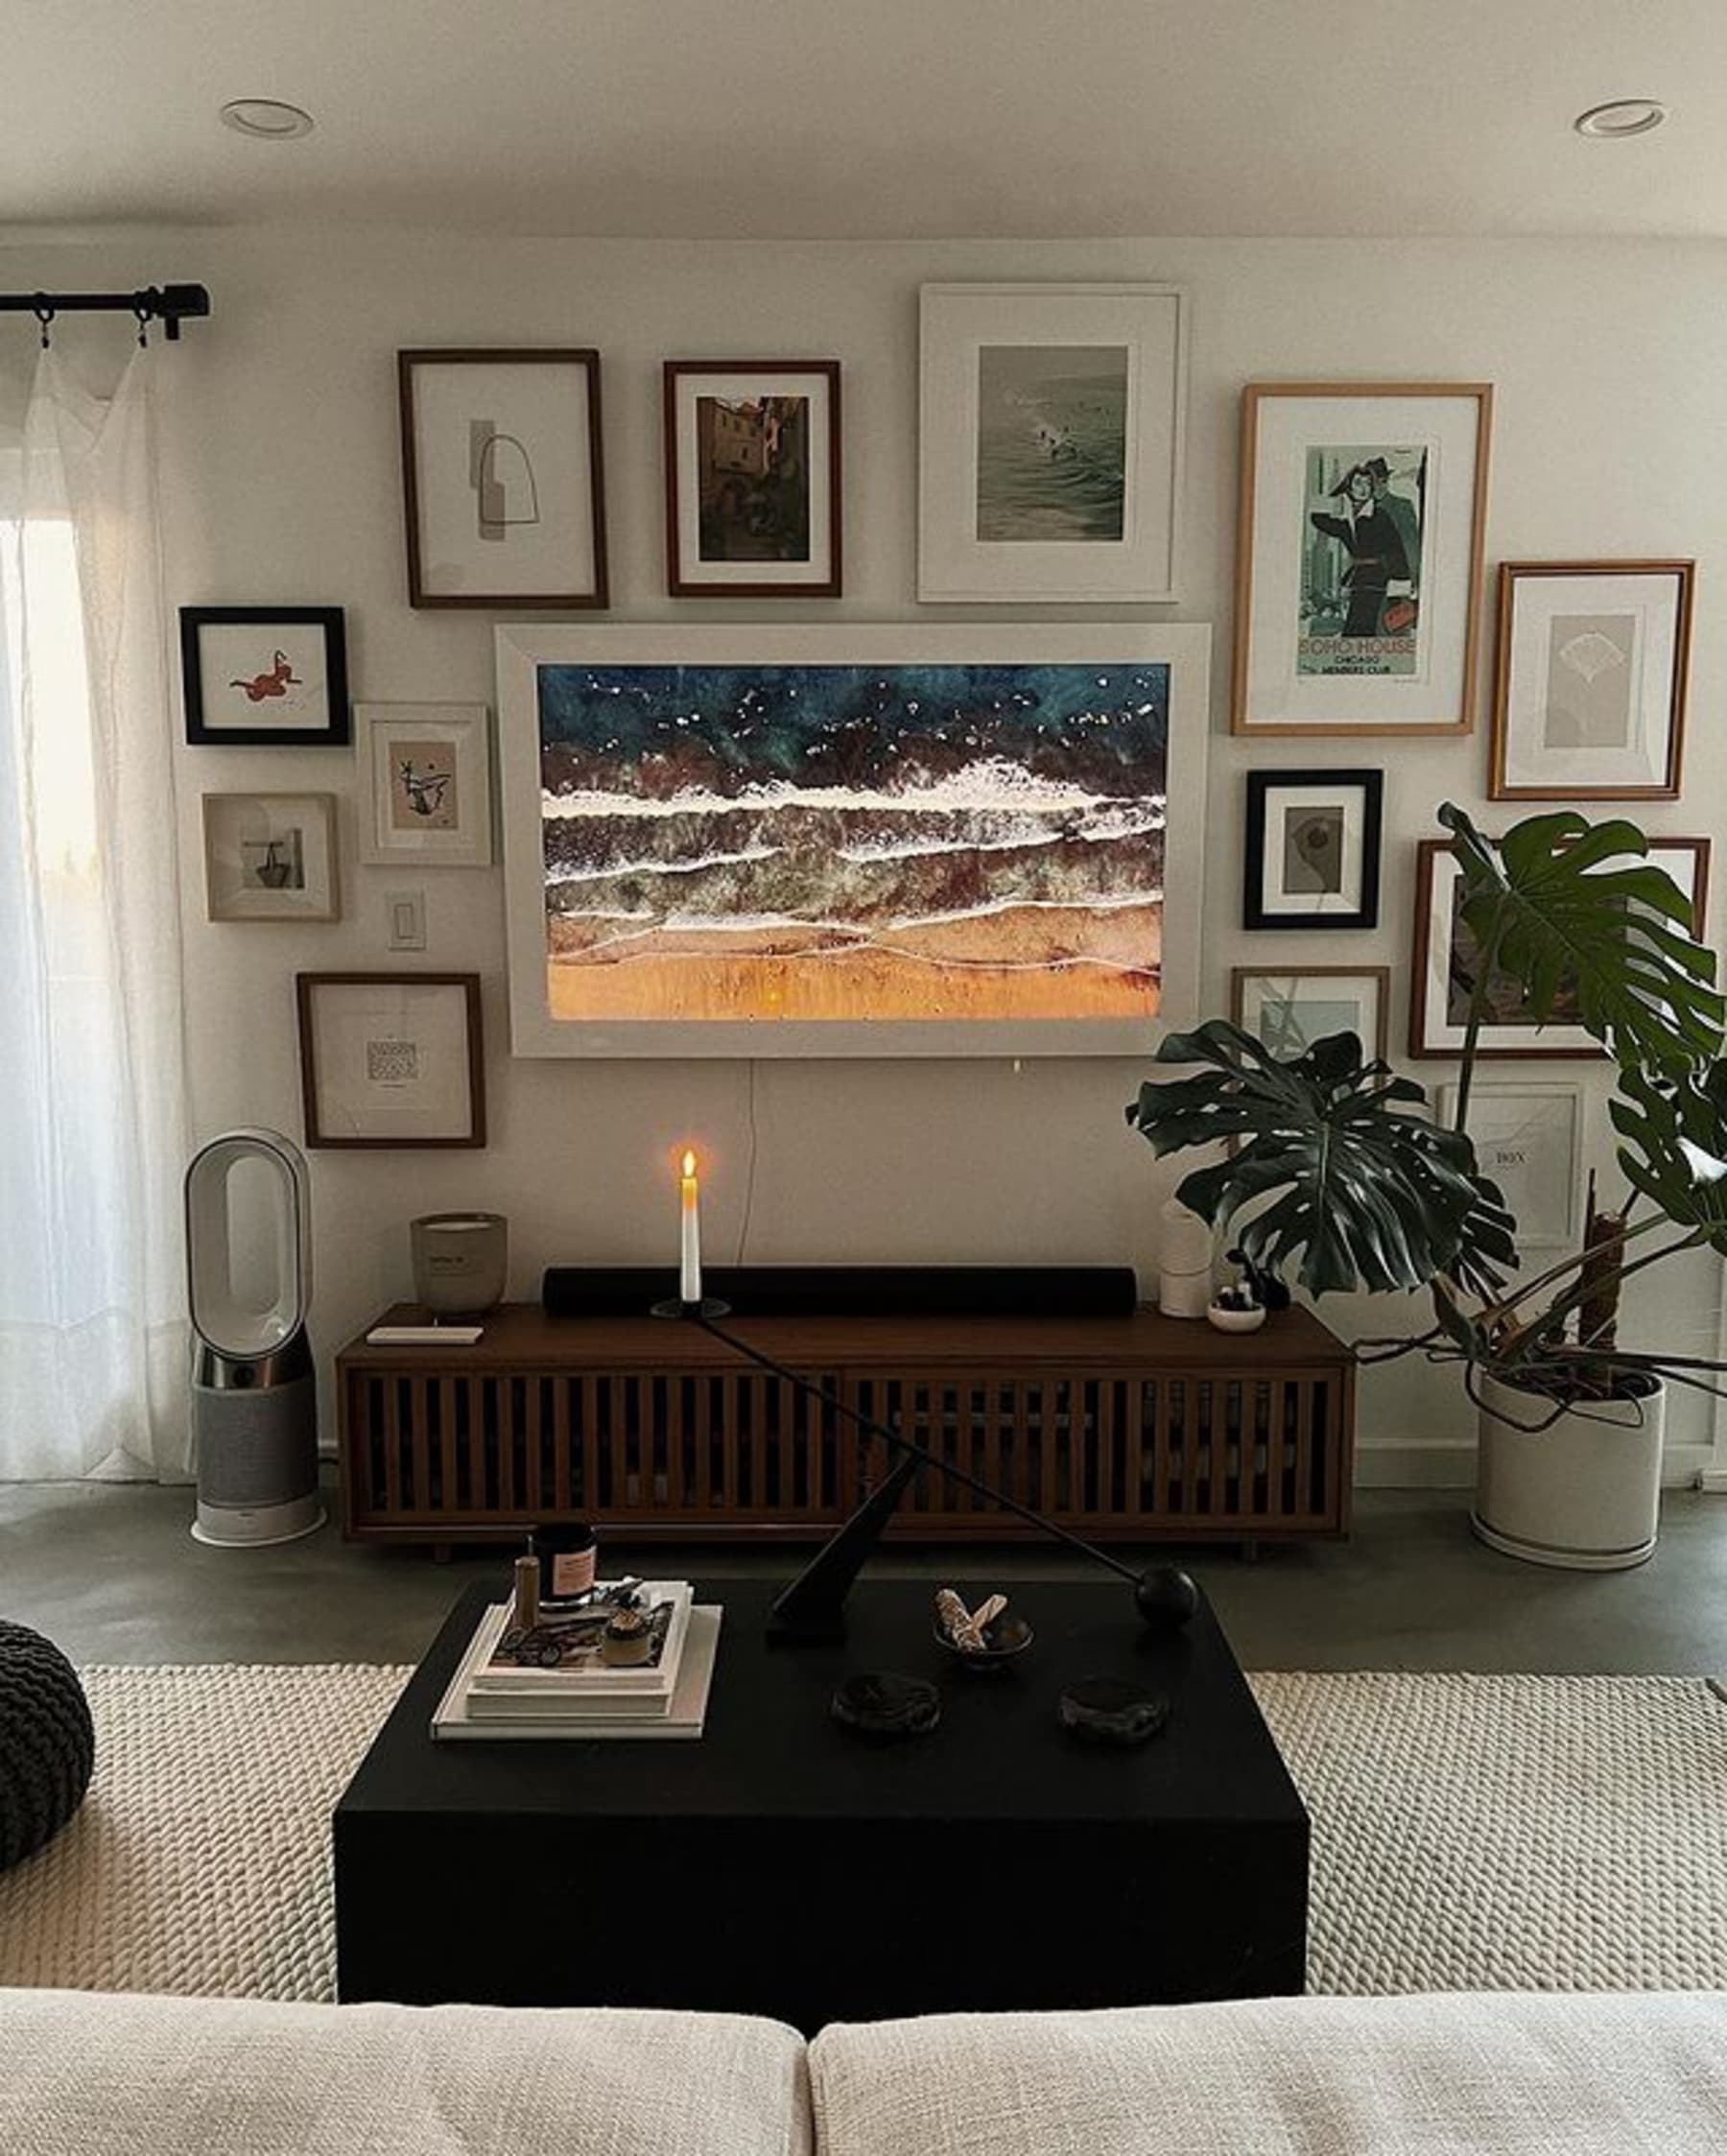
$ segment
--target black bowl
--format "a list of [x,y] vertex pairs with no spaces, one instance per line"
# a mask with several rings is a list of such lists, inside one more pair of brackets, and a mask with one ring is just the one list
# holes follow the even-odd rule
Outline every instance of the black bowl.
[[983,1652],[967,1650],[956,1645],[937,1619],[933,1628],[936,1641],[958,1665],[976,1673],[992,1671],[1006,1666],[1032,1645],[1035,1635],[1031,1624],[1017,1617],[1004,1614],[987,1628]]

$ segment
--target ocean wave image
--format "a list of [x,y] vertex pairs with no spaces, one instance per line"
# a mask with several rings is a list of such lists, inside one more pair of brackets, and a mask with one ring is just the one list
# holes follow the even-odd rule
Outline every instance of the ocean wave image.
[[1149,1017],[1157,1008],[1162,920],[1168,671],[1163,665],[1080,666],[544,667],[540,671],[542,827],[549,1001],[555,1015],[573,1018],[803,1019]]
[[1124,347],[983,346],[979,355],[977,538],[983,542],[1119,542],[1124,533],[1127,354]]

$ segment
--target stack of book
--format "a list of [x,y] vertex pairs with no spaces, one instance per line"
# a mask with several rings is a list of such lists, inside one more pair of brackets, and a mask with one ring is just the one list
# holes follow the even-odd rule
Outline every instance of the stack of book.
[[647,1658],[621,1665],[605,1661],[601,1641],[617,1609],[620,1589],[602,1583],[583,1603],[545,1606],[537,1625],[525,1632],[516,1624],[510,1602],[489,1606],[431,1722],[434,1739],[698,1738],[702,1731],[722,1611],[717,1605],[697,1605],[688,1581],[648,1581],[632,1588],[633,1603],[649,1623]]

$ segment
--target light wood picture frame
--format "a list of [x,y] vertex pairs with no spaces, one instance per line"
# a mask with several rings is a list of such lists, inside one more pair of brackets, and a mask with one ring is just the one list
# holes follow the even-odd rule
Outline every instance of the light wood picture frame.
[[[1463,1013],[1474,985],[1467,954],[1459,956],[1455,948],[1460,867],[1448,841],[1425,840],[1418,844],[1411,975],[1408,1053],[1415,1059],[1455,1058],[1460,1054],[1464,1036]],[[1558,1016],[1543,1028],[1535,1026],[1508,1000],[1515,983],[1507,983],[1506,999],[1487,1012],[1477,1050],[1480,1058],[1534,1060],[1599,1059],[1607,1053],[1581,1025]],[[1706,937],[1712,843],[1708,838],[1651,836],[1647,863],[1664,869],[1692,900],[1691,932],[1700,940]]]
[[1369,1057],[1384,1058],[1388,1047],[1389,968],[1381,966],[1309,965],[1289,968],[1237,966],[1231,972],[1231,1010],[1234,1023],[1260,1038],[1272,1054],[1286,1059],[1304,1052],[1317,1039],[1344,1031],[1356,1032]]
[[1242,391],[1232,731],[1240,735],[1414,737],[1467,733],[1473,721],[1493,400],[1488,383],[1251,383]]
[[368,703],[356,706],[359,762],[359,859],[367,865],[466,867],[488,866],[493,859],[493,824],[488,710],[484,704],[428,703]]
[[1678,798],[1681,785],[1695,568],[1690,559],[1501,562],[1499,569],[1489,797],[1498,800],[1620,800]]
[[668,594],[674,597],[730,599],[837,597],[842,592],[842,515],[840,365],[837,360],[668,360],[662,366]]
[[295,976],[305,1144],[314,1149],[476,1149],[485,1145],[485,1097],[481,989],[479,974],[405,972],[300,973]]
[[201,796],[206,918],[214,922],[335,922],[341,912],[335,795],[319,793],[212,792]]
[[600,356],[593,348],[419,348],[396,354],[410,605],[416,608],[600,610],[609,604],[604,494]]

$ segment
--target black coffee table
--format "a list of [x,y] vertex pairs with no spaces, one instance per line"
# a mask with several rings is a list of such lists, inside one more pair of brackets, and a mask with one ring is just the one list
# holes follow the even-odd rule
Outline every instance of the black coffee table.
[[[498,1582],[464,1594],[357,1772],[333,1815],[339,1981],[343,2001],[639,2005],[760,2013],[813,2032],[824,2023],[943,2011],[1103,2006],[1298,1993],[1304,1982],[1309,1837],[1307,1815],[1210,1607],[1172,1639],[1145,1632],[1124,1585],[1040,1583],[1007,1590],[1038,1636],[1022,1662],[990,1677],[958,1670],[932,1638],[929,1584],[863,1581],[853,1590],[843,1646],[786,1646],[764,1636],[770,1585],[732,1581],[698,1594],[725,1608],[705,1734],[698,1741],[432,1742],[428,1721]],[[1059,1728],[1054,1706],[1063,1683],[1092,1672],[1140,1676],[1171,1696],[1169,1728],[1135,1752],[1084,1749]],[[925,1739],[875,1747],[832,1723],[827,1701],[842,1674],[878,1667],[936,1678],[944,1690],[942,1725]],[[972,1601],[997,1580],[955,1578]]]

